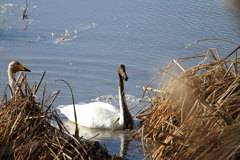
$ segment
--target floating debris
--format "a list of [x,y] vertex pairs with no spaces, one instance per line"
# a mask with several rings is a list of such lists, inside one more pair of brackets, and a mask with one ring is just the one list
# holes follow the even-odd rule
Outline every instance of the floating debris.
[[[57,38],[53,40],[53,43],[60,44],[62,44],[67,41],[71,41],[79,38],[79,36],[80,38],[79,33],[82,31],[94,28],[98,25],[94,23],[91,23],[93,24],[87,26],[79,27],[79,29],[76,29],[72,30],[66,29],[64,33],[61,33],[60,38]],[[56,34],[52,32],[51,35],[52,37],[56,36]]]

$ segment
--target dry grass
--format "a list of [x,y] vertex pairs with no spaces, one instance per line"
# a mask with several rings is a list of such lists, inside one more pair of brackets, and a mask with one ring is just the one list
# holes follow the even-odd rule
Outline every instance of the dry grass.
[[[6,93],[3,97],[2,103],[0,105],[0,159],[32,160],[39,159],[43,160],[48,159],[80,159],[84,160],[89,159],[89,160],[94,159],[100,160],[109,159],[121,159],[118,157],[109,155],[106,150],[99,143],[91,141],[85,140],[81,138],[70,135],[63,125],[63,124],[57,113],[51,107],[59,92],[53,93],[47,96],[46,89],[46,85],[44,85],[43,98],[41,102],[36,102],[34,97],[41,83],[42,79],[38,84],[34,84],[31,90],[23,73],[18,80],[23,89],[18,91],[18,95],[8,100]],[[51,125],[54,120],[58,127],[56,128]]]
[[[199,160],[206,159],[213,160],[217,159],[219,160],[236,159],[239,151],[240,143],[240,89],[239,58],[237,53],[240,46],[234,50],[234,51],[224,58],[220,58],[217,49],[209,49],[201,53],[194,56],[171,61],[168,67],[160,72],[156,78],[160,79],[161,90],[153,89],[149,88],[149,85],[144,88],[147,93],[150,89],[156,93],[152,99],[150,107],[143,111],[138,116],[142,121],[141,128],[135,133],[134,137],[140,139],[145,143],[145,147],[148,151],[147,157],[154,159],[178,159],[182,160],[189,159]],[[185,60],[200,58],[201,62],[197,65],[186,70],[182,65]],[[174,74],[180,70],[180,74]]]

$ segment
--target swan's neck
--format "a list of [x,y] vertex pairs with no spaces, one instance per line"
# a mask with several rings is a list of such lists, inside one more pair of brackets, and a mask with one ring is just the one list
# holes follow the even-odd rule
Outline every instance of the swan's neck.
[[14,74],[11,70],[8,70],[8,72],[9,84],[13,95],[15,92],[15,87],[14,86],[16,82],[15,76],[15,72]]
[[124,106],[126,105],[125,94],[124,89],[124,85],[122,77],[119,75],[119,82],[118,89],[119,95],[119,99],[120,115],[119,123],[122,127],[123,126],[125,122],[124,115]]
[[124,86],[123,80],[120,74],[119,77],[119,83],[118,87],[119,93],[119,100],[120,112],[120,116],[119,123],[121,127],[122,125],[124,129],[131,129],[133,126],[133,120],[131,115],[128,109],[125,97]]

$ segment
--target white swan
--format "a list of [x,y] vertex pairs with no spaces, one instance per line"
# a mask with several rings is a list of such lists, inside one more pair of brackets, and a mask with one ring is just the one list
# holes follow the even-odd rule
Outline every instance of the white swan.
[[[127,81],[128,79],[125,69],[125,66],[121,64],[118,68],[119,82],[118,91],[119,89],[119,109],[118,109],[114,106],[110,104],[102,102],[96,102],[85,104],[76,104],[77,123],[82,126],[90,128],[111,129],[132,129],[133,127],[133,119],[128,109],[127,104],[125,99],[124,86],[123,80]],[[75,122],[73,107],[73,105],[68,105],[66,106],[59,106],[57,107],[60,111],[63,114],[71,121]]]
[[17,61],[13,61],[9,63],[8,68],[8,74],[9,84],[11,91],[11,96],[15,95],[17,85],[16,87],[16,80],[15,76],[17,72],[21,71],[25,71],[32,72],[29,69],[25,68],[22,64]]

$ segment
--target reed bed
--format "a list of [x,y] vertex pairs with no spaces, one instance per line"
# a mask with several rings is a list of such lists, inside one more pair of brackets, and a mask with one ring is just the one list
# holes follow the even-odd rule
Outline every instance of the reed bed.
[[[35,83],[31,89],[25,75],[21,74],[18,79],[19,85],[17,95],[8,100],[6,92],[3,97],[2,102],[0,105],[0,159],[27,160],[39,159],[44,160],[61,159],[65,160],[70,159],[95,160],[114,159],[121,159],[121,158],[113,155],[109,155],[106,149],[104,148],[97,142],[86,140],[80,137],[71,135],[65,128],[56,111],[52,109],[52,105],[57,96],[59,91],[52,93],[47,96],[46,85],[43,85],[43,97],[40,102],[36,102],[36,94],[44,76],[43,75],[39,83]],[[56,122],[57,127],[52,126],[52,122]]]
[[[200,160],[204,159],[209,160],[217,160],[238,159],[240,147],[240,83],[239,64],[238,47],[232,52],[222,59],[216,49],[209,49],[194,56],[185,58],[173,59],[167,67],[159,72],[149,84],[144,87],[145,93],[149,93],[151,100],[151,105],[137,116],[141,121],[140,129],[135,132],[134,137],[141,140],[147,153],[146,158],[170,160],[176,159],[183,160]],[[186,60],[192,60],[201,61],[195,66],[186,69],[182,66]],[[160,80],[159,89],[150,88],[151,84],[155,80]]]

